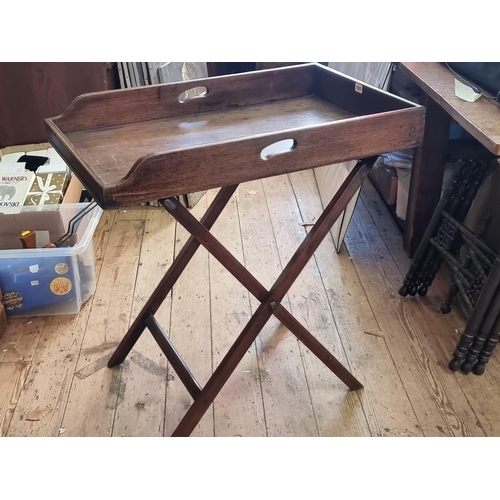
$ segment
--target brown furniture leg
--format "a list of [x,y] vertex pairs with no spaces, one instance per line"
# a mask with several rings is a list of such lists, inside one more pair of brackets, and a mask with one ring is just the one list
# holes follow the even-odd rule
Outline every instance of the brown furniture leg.
[[484,345],[478,358],[478,360],[473,369],[473,373],[476,375],[481,375],[484,373],[486,365],[490,359],[493,353],[493,351],[500,339],[500,314],[499,314],[494,324],[490,335]]
[[483,321],[487,314],[500,282],[500,259],[496,258],[487,280],[483,286],[477,302],[461,336],[454,352],[453,357],[449,364],[450,370],[455,371],[460,369],[468,354],[470,348],[474,341]]
[[[278,309],[281,301],[353,196],[367,175],[371,165],[359,162],[342,185],[280,275],[239,336],[183,418],[172,435],[176,437],[189,436],[229,378],[274,311]],[[226,259],[225,248],[215,239],[206,239],[206,233],[177,200],[172,199],[161,202],[170,213],[210,251],[249,291],[255,287],[254,277],[249,281],[247,274],[242,272],[243,266],[234,258]],[[354,382],[353,388],[363,388],[353,376]],[[325,349],[330,359],[334,357]]]
[[[146,326],[145,321],[150,314],[154,315],[193,256],[201,244],[191,236],[182,249],[163,278],[160,282],[111,357],[107,366],[111,368],[122,363],[125,359],[143,332]],[[221,189],[200,222],[207,228],[211,228],[237,188],[237,185],[233,185]]]
[[450,116],[431,98],[425,93],[422,104],[426,109],[426,116],[423,142],[420,147],[416,148],[413,161],[406,218],[406,222],[404,238],[404,249],[410,257],[414,255],[436,208],[440,198],[449,136]]
[[[376,158],[371,158],[357,164],[324,211],[269,291],[214,237],[210,234],[209,229],[237,187],[222,188],[201,223],[174,198],[160,200],[161,205],[192,235],[185,246],[113,355],[108,366],[114,366],[124,359],[147,326],[155,339],[193,398],[194,402],[175,430],[172,436],[189,436],[229,378],[270,317],[274,314],[327,366],[352,390],[362,389],[362,385],[348,370],[283,307],[280,303],[309,260],[362,183]],[[155,319],[154,314],[200,244],[204,245],[261,303],[237,339],[204,387],[200,387]],[[184,251],[185,256],[180,258]]]
[[[260,301],[264,302],[269,292],[212,234],[204,227],[175,199],[159,201],[172,215],[185,228],[249,291]],[[279,302],[273,305],[272,312],[281,322],[285,326],[300,340],[334,373],[352,390],[362,389],[362,385],[313,335],[290,313]]]

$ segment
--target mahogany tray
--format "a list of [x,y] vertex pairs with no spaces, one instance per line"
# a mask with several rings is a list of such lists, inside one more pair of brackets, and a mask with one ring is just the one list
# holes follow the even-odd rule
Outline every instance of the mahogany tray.
[[[422,140],[425,108],[365,84],[318,64],[305,64],[295,66],[177,83],[86,94],[77,97],[64,114],[46,120],[50,141],[103,209],[170,197],[355,159],[366,158],[383,153],[417,146]],[[273,154],[267,148],[274,144]]]

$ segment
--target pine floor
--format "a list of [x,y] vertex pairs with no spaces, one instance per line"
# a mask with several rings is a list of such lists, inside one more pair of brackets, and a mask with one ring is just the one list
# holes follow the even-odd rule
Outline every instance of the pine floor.
[[[272,317],[192,435],[201,436],[500,436],[500,364],[494,355],[483,377],[450,372],[446,367],[464,322],[457,311],[445,316],[436,311],[446,292],[446,276],[440,275],[426,298],[402,299],[396,294],[409,262],[402,248],[402,236],[370,182],[366,182],[343,248],[337,256],[331,239],[326,239],[283,302],[365,385],[364,391],[351,393],[292,335]],[[121,368],[106,369],[107,359],[188,236],[162,209],[137,207],[104,213],[94,239],[98,277],[97,292],[76,317],[25,318],[11,321],[0,345],[0,431],[3,436],[169,436],[192,401],[147,331]],[[263,284],[270,287],[322,209],[313,172],[304,172],[241,185],[214,228],[214,233]],[[204,384],[258,304],[208,253],[201,248],[156,316],[200,382]],[[215,193],[210,191],[192,211],[200,218]],[[51,411],[37,422],[25,418],[38,406]]]

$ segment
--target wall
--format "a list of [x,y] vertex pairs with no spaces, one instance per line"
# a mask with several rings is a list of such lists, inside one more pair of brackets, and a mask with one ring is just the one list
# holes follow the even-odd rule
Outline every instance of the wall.
[[67,109],[75,97],[84,93],[115,88],[111,63],[96,62],[82,63],[38,63],[0,63],[0,148],[14,145],[47,142],[44,119],[59,115]]

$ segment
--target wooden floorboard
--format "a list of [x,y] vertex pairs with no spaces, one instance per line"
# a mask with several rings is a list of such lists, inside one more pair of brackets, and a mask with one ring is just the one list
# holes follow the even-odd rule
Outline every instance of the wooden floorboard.
[[[254,342],[217,398],[214,403],[214,415],[215,435],[220,436],[266,436],[266,429],[260,377],[256,348]],[[209,255],[211,321],[214,369],[216,368],[251,316],[249,292],[230,275],[217,260]],[[239,222],[237,206],[238,193],[235,193],[214,226],[212,233],[243,264],[243,247],[241,238],[234,237],[234,231],[239,236]],[[216,191],[212,189],[207,196],[209,203],[215,198]]]
[[106,363],[117,343],[122,337],[129,326],[140,252],[145,224],[146,208],[134,208],[118,211],[112,226],[108,243],[108,248],[104,258],[97,288],[86,325],[80,353],[61,426],[66,432],[61,436],[111,436],[117,405],[122,404],[130,361],[111,370],[106,368]]
[[421,425],[423,431],[426,436],[453,435],[463,436],[474,435],[484,435],[483,429],[477,427],[475,415],[454,374],[447,369],[447,360],[437,342],[433,330],[443,328],[443,322],[435,321],[418,300],[402,299],[398,294],[402,276],[382,237],[362,200],[356,209],[346,240],[346,244],[359,275],[363,276],[362,284],[388,344],[389,349]]
[[32,360],[37,348],[47,318],[13,318],[8,320],[8,327],[0,343],[0,436],[6,435],[27,377],[32,365]]
[[[112,436],[162,436],[165,420],[165,409],[168,369],[167,360],[157,345],[149,331],[146,330],[131,352],[126,384],[122,403],[117,406]],[[147,212],[135,286],[131,315],[132,319],[136,317],[158,283],[172,262],[174,257],[176,225],[174,219],[162,208],[149,207]],[[155,315],[157,320],[169,332],[171,309],[171,297],[170,293]]]
[[[257,339],[257,349],[267,430],[269,436],[318,436],[318,429],[298,341],[272,316]],[[274,232],[263,184],[261,180],[242,184],[239,189],[239,215],[243,245],[245,264],[248,269],[266,288],[270,288],[282,270],[278,248],[279,243]],[[252,314],[256,309],[259,303],[253,296],[251,300]],[[282,302],[287,308],[291,307],[287,295]]]
[[[210,309],[210,281],[208,253],[204,248],[200,247],[173,289],[172,298],[172,313],[170,327],[170,338],[173,344],[189,367],[200,385],[204,385],[211,375],[213,370],[212,357],[212,339]],[[190,406],[193,400],[175,373],[171,372],[173,379],[168,382],[167,389],[164,435],[170,436]],[[203,417],[191,435],[195,436],[214,436],[214,419],[213,404]],[[176,240],[176,255],[188,239],[189,233],[177,223]],[[205,195],[196,206],[192,209],[192,213],[200,220],[207,208],[207,200]],[[162,325],[166,331],[167,325]]]
[[[396,293],[410,262],[402,248],[402,235],[371,185],[366,182],[341,254],[334,253],[333,240],[328,236],[282,303],[363,382],[365,389],[351,393],[278,321],[272,317],[194,432],[194,436],[500,436],[500,364],[494,355],[482,377],[449,372],[447,364],[465,320],[456,308],[446,317],[437,311],[447,292],[448,277],[441,271],[426,297],[402,298]],[[122,366],[108,370],[105,362],[187,238],[187,234],[162,208],[136,207],[104,214],[94,237],[98,280],[96,292],[77,316],[11,319],[0,345],[0,435],[14,436],[169,436],[193,401],[147,330]],[[271,286],[322,209],[313,172],[302,172],[241,185],[212,230],[214,234],[267,288]],[[259,303],[201,247],[156,316],[201,384],[205,383]],[[25,420],[33,409],[49,405],[51,412],[37,422]],[[210,191],[192,211],[199,219],[217,191]]]
[[[320,436],[330,436],[370,435],[368,424],[357,392],[349,392],[347,387],[305,347],[299,344],[312,403]],[[314,257],[308,263],[288,294],[291,313],[326,347],[345,365],[349,364],[335,324],[324,287]],[[300,224],[304,223],[289,178],[285,175],[279,179],[264,180],[263,184],[278,246],[278,250],[282,266],[287,264],[307,234],[306,228]],[[290,214],[286,218],[279,217],[283,213]]]
[[[420,425],[390,353],[383,334],[362,285],[363,276],[358,276],[354,265],[346,249],[337,255],[334,246],[333,240],[330,235],[320,246],[314,257],[327,294],[331,311],[352,371],[364,385],[364,390],[359,393],[372,435],[383,436],[422,435]],[[318,189],[310,172],[301,172],[291,175],[294,192],[297,198],[302,218],[307,224],[318,218],[322,210],[321,202],[316,194]]]
[[[259,367],[256,348],[254,342],[214,402],[215,436],[266,436],[266,431]],[[210,309],[211,313],[214,368],[216,368],[234,341],[250,318],[250,297],[248,292],[236,279],[229,275],[222,265],[211,255],[209,255],[210,269]],[[238,199],[238,191],[231,199],[215,224],[212,233],[240,262],[244,264],[242,239],[233,236],[235,228],[239,236]],[[213,190],[208,192],[208,201],[211,202],[217,192]]]
[[[79,355],[86,326],[93,301],[92,297],[82,308],[80,314],[73,316],[55,316],[47,317],[43,329],[27,378],[22,388],[8,432],[8,436],[58,436],[62,428],[61,423]],[[96,277],[99,278],[103,260],[115,214],[111,212],[104,214],[94,236],[94,249],[96,261]],[[25,420],[29,413],[37,408],[50,406],[50,413],[40,421]]]
[[[431,325],[431,331],[443,353],[445,361],[450,359],[466,321],[457,304],[452,307],[451,313],[444,315],[440,313],[439,308],[447,296],[449,285],[449,274],[443,264],[441,269],[425,297],[416,296],[410,300],[420,303]],[[496,389],[500,383],[500,374],[498,360],[494,359],[483,376],[477,377],[472,374],[466,375],[460,372],[454,374],[476,416],[475,425],[489,435],[500,435],[500,422],[498,418],[498,408],[500,408],[500,395]],[[396,263],[402,275],[406,274],[411,261],[403,250],[402,243],[394,221],[386,209],[371,183],[366,183],[363,189],[362,196],[365,205],[369,207],[370,214]],[[475,422],[471,417],[471,425]],[[438,361],[440,365],[444,362]]]
[[29,370],[31,366],[30,361],[16,363],[6,362],[0,362],[0,436],[5,436],[8,430],[14,413]]

